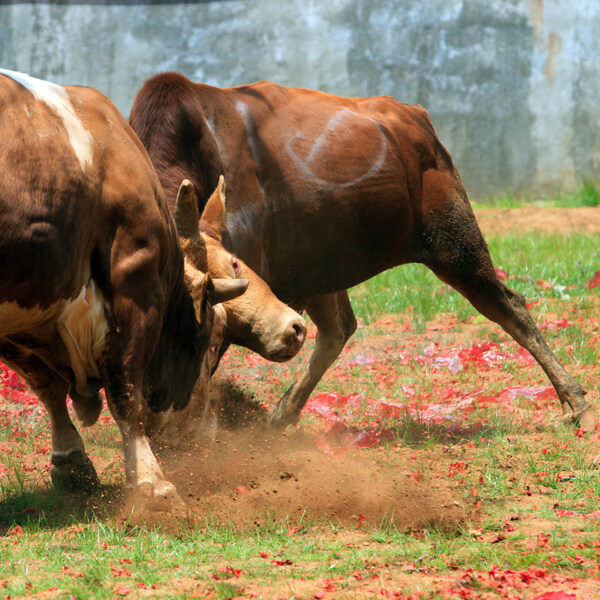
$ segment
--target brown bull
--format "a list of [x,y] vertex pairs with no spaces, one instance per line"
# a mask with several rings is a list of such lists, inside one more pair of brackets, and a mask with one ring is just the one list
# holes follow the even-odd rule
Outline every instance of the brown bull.
[[201,199],[211,191],[222,172],[229,183],[228,219],[222,236],[225,247],[246,261],[271,287],[277,296],[297,308],[305,308],[318,329],[316,346],[307,369],[282,398],[272,413],[273,423],[295,422],[309,395],[357,327],[346,290],[388,268],[411,262],[424,263],[442,280],[463,294],[483,315],[496,322],[535,357],[555,387],[566,416],[591,429],[595,417],[580,385],[569,376],[547,345],[527,311],[523,297],[499,281],[463,187],[450,156],[437,137],[424,108],[402,104],[389,97],[345,98],[311,90],[282,87],[268,82],[223,89],[193,83],[177,73],[165,73],[150,79],[137,94],[129,120],[147,149],[165,189],[167,200],[172,206],[180,179],[192,179]]
[[[202,367],[206,380],[214,317],[212,305],[243,293],[248,281],[214,283],[198,271],[184,262],[174,222],[152,165],[138,138],[109,100],[95,90],[82,87],[63,87],[10,71],[0,70],[0,300],[0,359],[22,375],[46,407],[52,426],[52,479],[73,488],[96,484],[97,475],[67,411],[66,396],[71,395],[77,415],[85,426],[95,423],[102,407],[99,390],[104,387],[109,407],[123,437],[127,483],[150,499],[163,498],[180,503],[173,485],[165,479],[145,435],[163,429],[170,415],[190,417],[192,422],[202,416],[197,408],[207,400],[199,397],[191,408],[190,397]],[[197,217],[189,224],[181,217],[177,223],[188,264],[197,260],[193,254],[201,248]],[[185,202],[196,208],[196,201],[184,184],[179,202],[181,215],[190,214]]]

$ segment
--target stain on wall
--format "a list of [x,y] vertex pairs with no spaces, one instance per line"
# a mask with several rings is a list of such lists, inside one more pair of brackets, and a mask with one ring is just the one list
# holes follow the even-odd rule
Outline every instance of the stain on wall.
[[344,95],[390,94],[403,102],[422,104],[430,113],[439,136],[451,152],[468,191],[475,197],[501,191],[522,192],[573,188],[585,175],[600,179],[600,3],[596,0],[390,0],[253,0],[210,1],[181,3],[174,0],[162,3],[93,0],[89,3],[12,2],[0,0],[0,66],[62,83],[88,84],[105,92],[127,116],[135,93],[145,79],[160,71],[175,70],[206,84],[229,86],[267,78],[288,85],[316,88]]

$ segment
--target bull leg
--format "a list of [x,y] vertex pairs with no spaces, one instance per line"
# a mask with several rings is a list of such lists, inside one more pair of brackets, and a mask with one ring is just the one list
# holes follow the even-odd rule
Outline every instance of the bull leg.
[[337,358],[348,340],[356,330],[356,321],[346,290],[336,293],[312,298],[306,304],[306,311],[317,327],[316,346],[310,358],[308,367],[282,397],[270,414],[269,421],[274,426],[285,426],[297,422],[300,413],[311,393],[326,371]]
[[83,442],[70,419],[66,406],[65,397],[61,394],[61,401],[43,401],[50,415],[52,426],[53,449],[51,461],[52,466],[50,473],[54,485],[59,488],[74,491],[87,491],[95,489],[99,484],[99,480],[92,462],[86,454]]
[[435,241],[435,252],[429,252],[429,259],[422,261],[440,278],[465,296],[478,311],[491,320],[499,324],[506,332],[531,353],[550,379],[561,402],[565,419],[571,420],[588,430],[594,429],[595,417],[592,407],[585,399],[585,391],[567,372],[550,349],[530,316],[523,296],[503,284],[497,277],[486,245],[472,215],[464,214],[460,229],[454,230],[452,225],[458,222],[451,213],[444,220],[445,229],[439,226],[429,239]]
[[147,405],[143,390],[143,376],[149,365],[161,332],[162,318],[163,289],[157,273],[157,259],[154,253],[141,251],[133,257],[126,254],[112,261],[111,278],[114,283],[113,294],[113,325],[101,370],[109,409],[122,435],[126,477],[126,486],[134,495],[134,502],[139,508],[158,509],[182,508],[183,504],[175,488],[165,477],[150,447],[145,431],[145,413]]
[[144,411],[144,400],[141,394],[141,380],[138,385],[122,384],[122,378],[113,373],[108,378],[110,382],[105,389],[109,408],[121,433],[125,460],[126,486],[129,491],[139,494],[135,499],[136,503],[144,508],[157,509],[183,508],[183,503],[173,485],[167,481],[150,447],[149,442],[145,434]]
[[72,422],[66,404],[66,398],[69,384],[46,366],[41,360],[34,356],[29,356],[7,363],[24,377],[43,404],[48,412],[51,423],[52,447],[51,468],[50,472],[53,484],[60,489],[72,491],[91,491],[100,484],[94,467],[85,450],[83,441]]

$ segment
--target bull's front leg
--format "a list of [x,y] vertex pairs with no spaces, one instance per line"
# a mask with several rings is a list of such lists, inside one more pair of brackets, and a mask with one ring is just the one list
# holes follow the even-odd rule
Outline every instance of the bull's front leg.
[[115,386],[111,385],[107,391],[107,396],[109,407],[122,435],[125,462],[126,486],[131,495],[133,505],[144,510],[160,510],[179,511],[185,506],[173,484],[166,479],[150,446],[145,431],[143,409],[144,404],[141,392],[137,392],[137,386],[125,386],[129,388],[115,395]]
[[269,423],[276,427],[283,427],[296,423],[304,406],[310,395],[327,370],[340,354],[344,346],[356,329],[356,320],[346,291],[310,299],[306,304],[306,311],[317,327],[316,345],[307,368],[300,377],[281,398],[269,416]]

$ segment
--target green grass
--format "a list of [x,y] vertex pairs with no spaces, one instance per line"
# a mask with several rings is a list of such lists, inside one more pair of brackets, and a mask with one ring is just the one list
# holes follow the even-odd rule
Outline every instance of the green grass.
[[588,177],[583,177],[581,182],[578,188],[569,192],[559,192],[549,195],[539,195],[534,196],[530,194],[517,195],[512,192],[506,192],[497,194],[481,199],[471,199],[472,205],[476,208],[519,208],[532,205],[543,207],[566,207],[573,208],[595,206],[600,205],[600,192],[595,181]]
[[[585,302],[586,291],[584,285],[600,266],[600,235],[559,234],[547,235],[537,233],[524,236],[513,234],[487,239],[494,266],[503,268],[510,278],[505,283],[525,296],[526,300],[531,302],[539,299],[542,295],[546,298],[576,299],[580,302]],[[461,321],[478,313],[465,298],[440,281],[428,268],[418,264],[408,264],[389,270],[350,290],[351,302],[356,315],[368,324],[387,314],[396,314],[410,311],[415,326],[420,327],[440,313],[454,313]],[[553,289],[542,289],[537,281],[547,281]]]

